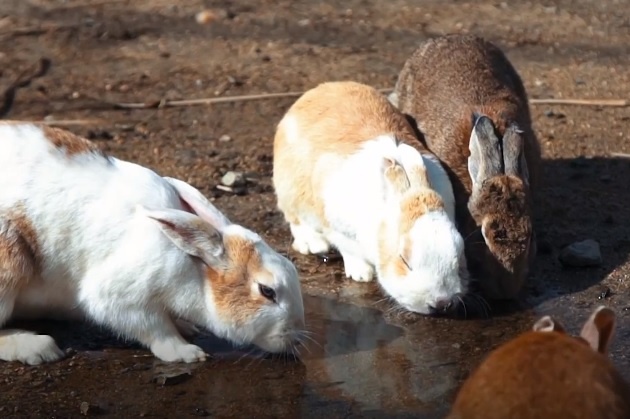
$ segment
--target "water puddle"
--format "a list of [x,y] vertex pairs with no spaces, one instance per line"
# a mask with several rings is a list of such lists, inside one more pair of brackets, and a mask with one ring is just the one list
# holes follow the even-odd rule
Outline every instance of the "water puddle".
[[[64,348],[71,348],[69,358],[55,364],[33,367],[12,363],[0,367],[0,412],[17,412],[24,416],[37,416],[53,412],[60,417],[77,417],[83,414],[105,417],[169,417],[175,414],[193,417],[413,417],[440,418],[445,414],[457,389],[468,373],[490,350],[531,326],[535,314],[529,311],[482,319],[464,320],[397,315],[375,299],[362,295],[365,288],[350,281],[338,281],[334,294],[324,292],[305,295],[305,306],[312,342],[301,348],[301,359],[264,356],[248,348],[236,348],[211,336],[199,336],[195,342],[214,355],[207,362],[194,364],[167,364],[155,359],[149,352],[136,345],[118,341],[105,332],[91,327],[59,322],[35,322],[23,326],[54,336]],[[582,321],[582,313],[565,312]]]
[[[441,416],[468,368],[491,346],[505,339],[506,320],[496,319],[473,321],[419,318],[396,321],[395,316],[387,316],[369,300],[352,294],[354,284],[349,283],[342,292],[343,298],[305,295],[305,308],[313,341],[301,349],[302,355],[299,360],[279,357],[269,358],[251,352],[249,348],[235,349],[227,343],[208,336],[200,336],[195,341],[214,356],[204,364],[167,364],[155,359],[149,352],[135,345],[118,341],[105,332],[89,326],[58,322],[29,322],[22,326],[54,335],[63,348],[71,348],[69,357],[58,363],[36,367],[8,364],[0,372],[5,374],[0,409],[32,416],[54,411],[63,416],[76,416],[85,410],[99,416],[163,416],[170,412],[196,416],[229,417],[294,417],[396,415]],[[518,330],[512,318],[507,329]]]

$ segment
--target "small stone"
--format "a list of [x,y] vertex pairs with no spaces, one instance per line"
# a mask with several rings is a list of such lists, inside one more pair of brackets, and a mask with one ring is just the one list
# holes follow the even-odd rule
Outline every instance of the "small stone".
[[210,10],[204,10],[200,12],[199,12],[195,15],[195,19],[198,24],[204,24],[202,25],[208,24],[216,20],[217,20],[218,17],[216,13]]
[[566,266],[577,267],[583,267],[598,266],[602,264],[602,260],[599,242],[591,239],[585,240],[573,243],[566,247],[562,250],[559,257],[562,264]]
[[233,139],[228,135],[222,135],[219,139],[220,142],[229,142]]
[[240,172],[229,171],[223,175],[221,180],[222,184],[226,186],[233,187],[243,186],[246,182],[244,174]]
[[89,412],[90,408],[90,404],[89,403],[84,401],[85,402],[81,402],[80,407],[80,411],[82,415],[87,416]]
[[164,375],[160,375],[155,378],[156,383],[161,386],[169,386],[179,384],[191,378],[193,375],[188,372],[184,372],[186,373]]

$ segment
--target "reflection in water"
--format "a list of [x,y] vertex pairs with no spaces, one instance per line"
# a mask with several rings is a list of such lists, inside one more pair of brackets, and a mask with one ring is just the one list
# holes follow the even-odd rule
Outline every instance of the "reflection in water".
[[322,347],[312,346],[310,354],[303,358],[307,368],[307,375],[309,383],[335,383],[335,386],[325,386],[318,392],[327,397],[350,399],[360,405],[361,410],[389,412],[433,410],[456,389],[461,375],[457,361],[460,357],[458,345],[451,345],[452,339],[445,338],[448,328],[436,326],[447,321],[438,319],[422,319],[415,325],[413,333],[405,332],[403,328],[387,323],[380,311],[342,303],[332,299],[306,296],[305,300],[307,313],[311,321],[311,328]]
[[[27,328],[55,336],[64,349],[74,348],[78,353],[60,362],[32,368],[20,368],[29,373],[5,375],[9,378],[2,392],[2,406],[10,411],[18,408],[24,417],[37,417],[54,410],[58,416],[75,417],[81,403],[88,403],[102,417],[196,417],[308,418],[342,417],[357,413],[360,417],[443,417],[464,374],[491,348],[511,337],[509,331],[513,334],[530,326],[530,319],[519,323],[515,317],[465,321],[420,317],[413,324],[402,327],[378,310],[342,302],[339,298],[328,298],[305,295],[305,305],[314,343],[303,349],[301,361],[255,356],[246,348],[236,349],[226,342],[205,335],[194,340],[213,356],[208,362],[196,364],[166,364],[156,359],[144,348],[117,340],[105,331],[91,326],[54,322],[40,322]],[[343,294],[358,304],[371,304],[368,300]]]

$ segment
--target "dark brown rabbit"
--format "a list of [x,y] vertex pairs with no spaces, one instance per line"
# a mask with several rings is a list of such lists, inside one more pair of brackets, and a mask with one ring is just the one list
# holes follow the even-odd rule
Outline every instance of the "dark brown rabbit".
[[611,309],[599,306],[584,325],[578,338],[567,334],[562,326],[549,316],[545,316],[536,322],[532,331],[526,332],[492,352],[462,385],[447,419],[544,419],[548,418],[579,419],[630,419],[630,388],[608,358],[608,348],[615,328],[615,314]]
[[523,286],[536,251],[536,243],[532,220],[532,191],[536,188],[540,158],[540,147],[532,128],[527,96],[519,75],[499,48],[479,37],[464,35],[448,35],[425,41],[405,63],[390,99],[403,112],[415,120],[427,146],[441,161],[449,173],[456,199],[456,216],[458,227],[466,240],[466,254],[473,277],[478,280],[486,297],[493,299],[511,299],[516,297]]

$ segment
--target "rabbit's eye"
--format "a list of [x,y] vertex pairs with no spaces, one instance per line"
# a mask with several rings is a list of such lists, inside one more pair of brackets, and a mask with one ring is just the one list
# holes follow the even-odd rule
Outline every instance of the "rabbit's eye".
[[273,302],[276,302],[276,294],[275,290],[270,287],[267,286],[262,284],[258,284],[259,288],[260,294],[269,300]]

